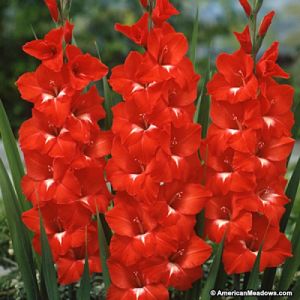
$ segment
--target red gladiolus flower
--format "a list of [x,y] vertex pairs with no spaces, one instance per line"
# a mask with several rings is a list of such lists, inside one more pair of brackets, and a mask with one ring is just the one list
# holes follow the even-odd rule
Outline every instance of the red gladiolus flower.
[[17,81],[17,85],[23,99],[27,100],[35,104],[35,109],[45,114],[51,124],[62,125],[70,111],[71,96],[75,94],[75,92],[67,81],[65,74],[65,66],[61,72],[54,72],[42,65],[40,65],[35,72],[23,74]]
[[232,197],[220,197],[212,199],[207,205],[205,213],[206,221],[206,233],[212,241],[220,243],[225,232],[226,232],[228,241],[244,235],[248,233],[251,229],[252,223],[252,216],[249,212],[241,210],[240,211],[236,210],[234,206]]
[[233,104],[234,103],[249,100],[256,94],[258,87],[257,80],[253,73],[253,60],[250,55],[246,54],[244,51],[240,50],[231,55],[229,54],[222,54],[218,57],[216,62],[219,73],[215,74],[213,78],[210,82],[207,87],[209,92],[216,100],[221,101],[227,101]]
[[144,273],[143,268],[147,267],[147,265],[142,263],[129,267],[125,267],[117,261],[111,260],[108,263],[110,271],[112,283],[113,283],[109,289],[107,299],[111,300],[128,299],[146,300],[147,299],[160,299],[165,300],[169,299],[168,291],[164,285],[148,279],[146,274]]
[[260,246],[262,245],[261,259],[260,264],[260,272],[264,271],[266,268],[275,267],[283,263],[287,257],[291,257],[291,245],[283,233],[280,233],[278,227],[269,226],[265,217],[254,214],[252,224],[253,222],[252,229],[243,239],[237,239],[227,244],[224,249],[223,259],[225,270],[228,274],[239,273],[243,273],[251,271],[254,265]]
[[[235,34],[241,47],[238,51],[232,54],[221,54],[217,59],[217,72],[207,86],[208,91],[212,98],[211,107],[211,115],[212,123],[209,128],[208,135],[201,148],[202,155],[205,159],[206,175],[205,182],[212,192],[212,196],[207,202],[205,209],[205,233],[209,238],[218,243],[225,237],[223,260],[225,271],[229,274],[249,272],[253,267],[260,247],[262,247],[260,266],[260,271],[282,264],[291,254],[291,244],[280,230],[280,220],[285,210],[285,206],[289,201],[285,195],[285,185],[286,163],[295,142],[291,137],[291,129],[294,122],[291,110],[293,101],[294,91],[290,85],[276,83],[275,77],[288,78],[288,74],[282,70],[276,62],[278,55],[278,42],[273,43],[262,56],[255,65],[252,56],[252,44],[248,25],[243,32]],[[259,31],[259,36],[264,36],[271,22],[274,12],[270,12],[264,19]],[[240,1],[249,16],[251,10],[248,1]]]
[[51,30],[48,34],[46,34],[44,40],[36,40],[26,43],[23,47],[23,51],[32,56],[42,61],[43,65],[51,70],[57,72],[61,70],[63,63],[63,50],[62,43],[64,35],[64,30],[65,29],[61,28]]
[[188,50],[188,45],[187,41],[185,37],[182,33],[170,32],[165,32],[161,29],[155,29],[149,34],[148,45],[148,52],[150,55],[158,64],[169,72],[174,68],[182,61]]
[[199,75],[195,74],[192,63],[186,56],[188,44],[184,35],[175,31],[166,21],[170,16],[179,13],[167,0],[157,1],[152,16],[155,26],[149,30],[147,21],[150,16],[146,13],[139,22],[132,26],[123,26],[118,24],[116,28],[138,44],[145,46],[145,53],[130,52],[124,64],[114,68],[109,82],[114,90],[122,96],[124,101],[116,105],[113,109],[114,119],[112,129],[114,136],[111,159],[106,166],[107,176],[116,192],[114,199],[114,206],[106,215],[106,220],[114,233],[110,245],[110,258],[109,267],[113,285],[109,288],[107,299],[168,299],[167,288],[172,287],[182,290],[189,289],[195,281],[203,275],[200,267],[210,256],[211,248],[194,233],[195,217],[203,209],[212,193],[200,184],[201,166],[198,156],[198,151],[200,147],[201,127],[193,122]]
[[[91,226],[87,234],[83,231],[82,233],[77,234],[75,233],[73,238],[72,245],[69,249],[65,254],[60,256],[56,263],[58,270],[58,281],[62,284],[69,284],[77,281],[81,277],[83,272],[86,253],[87,252],[88,257],[88,261],[90,274],[94,273],[98,273],[102,271],[100,262],[98,245],[95,241],[97,240],[97,234],[95,226]],[[86,248],[85,241],[85,234],[86,236],[87,246]]]
[[162,87],[166,80],[170,78],[169,74],[165,70],[161,70],[161,68],[150,59],[147,53],[143,55],[137,52],[131,52],[126,59],[124,65],[117,66],[112,69],[112,75],[109,81],[114,90],[122,95],[126,101],[134,101],[137,106],[144,111],[153,107],[158,99],[163,94]]
[[53,20],[53,21],[58,22],[59,16],[59,12],[57,2],[57,0],[44,0],[45,3],[48,8],[50,13]]
[[196,235],[180,237],[179,250],[177,249],[171,253],[170,253],[168,257],[155,260],[152,261],[152,265],[150,268],[146,268],[146,274],[153,280],[158,281],[156,280],[162,281],[165,285],[174,287],[179,290],[186,290],[192,287],[192,283],[202,276],[202,270],[198,266],[203,263],[209,258],[212,248]]
[[102,64],[100,60],[94,57],[89,54],[82,54],[81,50],[75,46],[71,45],[67,45],[66,51],[66,55],[68,60],[68,69],[70,78],[69,79],[72,87],[76,90],[81,90],[87,86],[91,81],[95,81],[100,79],[106,75],[109,69],[103,64]]
[[[20,145],[24,155],[27,172],[22,181],[22,188],[25,196],[32,203],[33,208],[23,214],[22,218],[27,227],[34,232],[33,245],[37,252],[41,254],[40,227],[40,216],[41,214],[58,274],[58,281],[62,284],[74,283],[80,279],[84,268],[84,260],[87,252],[90,273],[101,272],[96,222],[92,217],[99,211],[103,213],[107,210],[110,198],[104,177],[105,156],[110,154],[112,139],[111,133],[102,131],[98,125],[98,121],[106,116],[102,106],[103,98],[99,96],[95,85],[87,91],[82,90],[93,81],[98,80],[107,73],[107,67],[97,59],[88,54],[83,54],[79,48],[69,44],[72,38],[73,25],[67,22],[62,27],[50,31],[43,40],[38,40],[27,43],[23,48],[25,52],[41,60],[41,64],[35,71],[21,75],[17,82],[18,88],[23,99],[33,103],[32,118],[24,122],[20,129]],[[67,45],[63,44],[63,38]]]

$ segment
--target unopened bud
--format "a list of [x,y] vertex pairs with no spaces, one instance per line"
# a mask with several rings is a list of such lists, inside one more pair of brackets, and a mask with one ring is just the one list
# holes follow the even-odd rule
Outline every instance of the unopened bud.
[[148,4],[148,0],[140,0],[141,3],[143,7],[147,8]]
[[58,6],[57,4],[57,0],[44,0],[45,3],[48,8],[48,9],[53,20],[53,21],[58,22],[59,14]]
[[268,13],[264,18],[260,26],[259,31],[259,36],[261,36],[261,37],[265,35],[269,28],[272,22],[273,16],[274,18],[275,13],[276,12],[272,11]]
[[251,6],[248,1],[249,0],[239,0],[239,1],[245,12],[248,17],[251,15],[252,10]]

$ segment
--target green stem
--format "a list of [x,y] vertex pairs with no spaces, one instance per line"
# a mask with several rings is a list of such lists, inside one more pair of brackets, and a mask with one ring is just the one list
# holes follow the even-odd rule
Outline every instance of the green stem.
[[250,272],[248,272],[244,274],[243,289],[244,290],[246,290],[249,280],[250,274]]
[[148,9],[149,15],[149,21],[148,28],[150,32],[153,27],[153,25],[152,14],[156,4],[155,2],[157,1],[154,0],[149,0],[149,11]]
[[60,26],[64,26],[64,25],[69,18],[70,9],[71,9],[72,0],[60,0],[60,7],[59,11],[60,17],[59,22]]
[[257,15],[253,13],[250,17],[250,28],[252,40],[252,55],[254,62],[255,64],[256,62],[256,54],[257,56],[256,47],[256,33]]
[[74,300],[76,299],[75,294],[74,284],[70,284],[69,286],[68,284],[68,296],[70,300]]
[[140,1],[141,0],[137,0],[139,6],[143,14],[145,12],[145,8],[144,7]]
[[252,41],[252,55],[254,62],[254,64],[256,64],[256,60],[257,54],[261,46],[262,42],[262,38],[258,36],[257,31],[257,19],[258,13],[262,6],[263,2],[263,0],[255,0],[254,3],[253,7],[252,12],[249,18],[249,23],[250,33]]
[[[234,282],[234,290],[240,291],[238,290],[240,290],[240,274],[234,274],[233,278]],[[239,296],[235,296],[234,299],[239,300],[240,298]]]
[[252,55],[255,65],[256,59],[256,54],[257,56],[256,47],[256,40],[257,22],[257,16],[256,5],[257,1],[255,1],[254,7],[252,10],[252,12],[249,18],[249,24],[250,32],[252,43]]

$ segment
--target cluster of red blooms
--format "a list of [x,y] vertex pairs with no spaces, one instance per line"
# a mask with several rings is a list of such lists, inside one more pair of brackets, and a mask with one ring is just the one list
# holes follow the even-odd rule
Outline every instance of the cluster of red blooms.
[[[58,273],[58,279],[60,283],[67,284],[78,281],[82,275],[86,251],[86,240],[90,272],[101,272],[97,236],[97,225],[93,219],[97,209],[101,212],[106,211],[110,197],[103,175],[105,164],[104,156],[110,152],[110,134],[99,129],[97,122],[106,116],[101,104],[103,100],[98,94],[95,86],[84,92],[87,86],[93,81],[100,80],[109,70],[96,58],[88,54],[83,54],[80,49],[70,44],[72,37],[73,25],[66,21],[60,20],[62,26],[52,30],[43,38],[26,43],[22,48],[26,53],[42,61],[35,71],[23,74],[17,81],[17,85],[23,99],[33,103],[32,118],[23,123],[20,130],[20,143],[25,159],[27,173],[22,182],[23,193],[32,204],[33,208],[23,214],[23,221],[34,233],[33,244],[36,251],[40,254],[40,214],[41,214]],[[59,21],[59,11],[55,1],[46,1],[55,22]]]
[[[252,269],[259,250],[262,245],[260,270],[270,267],[274,267],[284,262],[286,258],[291,256],[291,246],[284,234],[280,232],[279,226],[280,220],[285,210],[284,206],[289,201],[285,195],[285,179],[287,158],[291,152],[294,141],[290,136],[293,123],[293,117],[291,110],[294,92],[291,86],[277,83],[274,78],[288,78],[288,74],[281,69],[276,62],[278,55],[278,42],[274,42],[256,63],[251,54],[255,49],[251,42],[249,26],[241,33],[235,33],[242,48],[232,54],[220,54],[216,63],[218,71],[208,85],[208,91],[212,98],[211,113],[212,124],[202,150],[202,155],[206,161],[206,184],[212,192],[213,196],[206,205],[206,234],[213,241],[219,243],[225,234],[225,243],[223,257],[225,270],[228,274],[248,272]],[[270,12],[264,19],[259,29],[257,37],[261,42],[271,23],[274,12]],[[240,1],[249,17],[252,9],[247,1]]]
[[146,50],[142,53],[130,52],[124,64],[113,68],[110,83],[114,91],[122,95],[124,101],[113,107],[114,120],[112,129],[114,136],[112,151],[112,157],[107,166],[107,175],[115,191],[114,206],[106,215],[106,220],[114,233],[110,246],[110,258],[108,262],[112,283],[108,293],[108,300],[131,299],[169,299],[167,287],[183,290],[189,289],[194,281],[201,277],[201,265],[210,257],[211,247],[194,233],[195,215],[201,211],[211,194],[200,183],[201,167],[197,152],[200,146],[200,126],[193,123],[194,105],[199,77],[194,71],[192,63],[186,56],[188,44],[184,35],[175,31],[166,21],[169,17],[179,13],[167,0],[157,0],[154,7],[154,1],[141,1],[142,5],[148,10],[134,26],[115,25],[117,29]]

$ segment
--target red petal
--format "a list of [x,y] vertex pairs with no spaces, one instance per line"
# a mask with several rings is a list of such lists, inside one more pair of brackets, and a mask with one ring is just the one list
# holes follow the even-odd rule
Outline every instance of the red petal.
[[189,214],[194,215],[200,212],[206,203],[207,199],[207,198],[211,196],[211,192],[206,189],[199,184],[186,184],[183,189],[182,194],[175,198],[174,202],[171,204],[174,209],[184,214],[191,215]]
[[115,30],[116,30],[122,33],[137,44],[140,45],[145,45],[147,41],[148,33],[148,22],[149,14],[145,13],[136,24],[130,26],[118,24],[115,25]]
[[116,286],[121,289],[129,289],[135,287],[135,282],[131,275],[129,274],[132,273],[123,266],[117,262],[112,260],[108,260],[108,265],[112,282]]
[[234,32],[235,35],[240,44],[241,48],[247,53],[250,54],[252,50],[252,43],[250,33],[249,26],[247,25],[242,33]]
[[42,94],[42,89],[39,84],[37,80],[34,72],[29,72],[20,76],[16,83],[19,91],[21,94],[22,99],[27,100],[31,102],[34,102],[37,97]]
[[287,158],[291,152],[293,148],[295,142],[294,139],[287,137],[283,137],[279,139],[274,139],[263,148],[261,152],[261,156],[267,159],[274,161],[281,161]]
[[179,11],[168,1],[170,0],[157,0],[155,9],[153,11],[153,15],[152,15],[154,23],[158,25],[159,25],[174,15],[178,15],[179,13]]
[[185,250],[183,256],[180,256],[176,261],[176,263],[180,265],[182,268],[186,268],[188,269],[196,267],[198,267],[204,263],[210,256],[212,251],[212,248],[200,238],[194,234],[188,242],[184,247]]
[[223,258],[224,268],[227,274],[242,273],[248,272],[252,270],[256,258],[256,254],[252,252],[246,247],[245,246],[243,241],[234,241],[234,242],[224,246]]

